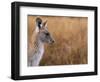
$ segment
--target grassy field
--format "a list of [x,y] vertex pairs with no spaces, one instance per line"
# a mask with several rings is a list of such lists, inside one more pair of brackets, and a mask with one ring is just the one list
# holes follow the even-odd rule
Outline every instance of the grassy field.
[[[45,50],[44,55],[40,63],[41,67],[43,65],[63,65],[67,64],[65,65],[80,64],[86,64],[88,63],[87,56],[88,58],[87,50],[88,52],[87,40],[88,36],[87,38],[88,30],[87,26],[88,22],[88,18],[86,17],[72,17],[50,16],[40,16],[43,20],[47,19],[48,21],[47,23],[49,32],[50,32],[55,40],[55,43],[51,45],[45,44]],[[28,42],[30,42],[30,40],[32,33],[35,28],[35,20],[37,16],[28,16]]]

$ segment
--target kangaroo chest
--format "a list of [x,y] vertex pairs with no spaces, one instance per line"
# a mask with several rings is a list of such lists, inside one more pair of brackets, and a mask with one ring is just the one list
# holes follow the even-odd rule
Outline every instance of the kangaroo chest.
[[34,51],[33,58],[33,59],[38,61],[41,60],[42,57],[44,52],[44,46],[42,44],[35,53]]
[[42,43],[38,43],[37,47],[33,50],[33,54],[30,59],[32,67],[33,66],[38,66],[42,58],[44,51],[44,45]]

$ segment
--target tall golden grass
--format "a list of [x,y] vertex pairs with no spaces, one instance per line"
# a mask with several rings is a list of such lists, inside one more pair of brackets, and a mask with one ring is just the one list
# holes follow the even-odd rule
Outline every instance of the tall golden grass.
[[[41,16],[39,17],[43,19],[42,20],[48,19],[47,20],[48,22],[47,23],[49,32],[50,32],[55,40],[55,43],[51,45],[50,44],[46,44],[45,47],[45,51],[42,59],[40,63],[41,66],[48,65],[63,65],[67,64],[65,65],[80,64],[86,64],[88,63],[87,59],[88,55],[87,52],[88,54],[87,49],[88,49],[87,42],[87,31],[88,33],[87,29],[88,19],[87,17],[76,17],[54,16]],[[33,30],[35,29],[35,20],[37,16],[28,16],[28,44],[29,44]]]

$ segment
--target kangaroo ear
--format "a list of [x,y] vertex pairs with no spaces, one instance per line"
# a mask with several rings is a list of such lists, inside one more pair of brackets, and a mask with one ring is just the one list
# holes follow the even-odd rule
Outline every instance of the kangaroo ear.
[[43,24],[43,26],[46,26],[47,24],[47,19]]
[[42,23],[42,19],[38,17],[37,19],[36,17],[36,24],[40,30]]
[[39,31],[42,27],[42,19],[38,17],[36,19],[36,31],[39,32]]
[[47,25],[47,20],[45,20],[43,24],[43,27],[46,27]]

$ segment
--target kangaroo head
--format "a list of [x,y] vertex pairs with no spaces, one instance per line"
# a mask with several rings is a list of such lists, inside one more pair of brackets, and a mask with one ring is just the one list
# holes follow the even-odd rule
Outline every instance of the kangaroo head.
[[40,41],[44,43],[54,43],[54,40],[47,28],[47,20],[43,22],[41,18],[36,18],[36,27],[37,37],[39,40]]

